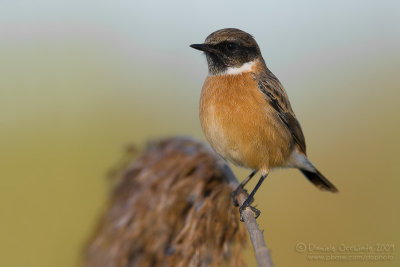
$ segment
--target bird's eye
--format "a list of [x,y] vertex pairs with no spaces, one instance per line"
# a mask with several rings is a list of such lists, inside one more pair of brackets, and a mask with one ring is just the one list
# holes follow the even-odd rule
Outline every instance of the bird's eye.
[[234,43],[230,42],[226,44],[226,49],[229,51],[233,51],[237,49],[238,47],[238,45]]

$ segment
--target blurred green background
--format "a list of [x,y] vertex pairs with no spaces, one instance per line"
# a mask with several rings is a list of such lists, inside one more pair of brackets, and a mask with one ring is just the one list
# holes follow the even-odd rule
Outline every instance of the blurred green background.
[[[257,206],[262,212],[259,220],[276,266],[364,266],[399,266],[400,246],[400,197],[399,124],[400,44],[400,1],[197,1],[134,2],[130,1],[5,1],[0,3],[0,266],[64,267],[78,265],[80,253],[107,199],[109,188],[106,173],[121,157],[126,146],[133,143],[142,146],[147,139],[176,135],[190,135],[204,140],[198,119],[198,103],[201,87],[207,72],[206,61],[201,53],[189,48],[189,44],[202,42],[209,33],[224,27],[236,27],[253,34],[260,46],[267,64],[284,85],[305,133],[309,156],[318,167],[341,191],[337,195],[319,192],[295,170],[278,171],[270,175],[256,197]],[[388,260],[310,260],[311,247],[360,247],[364,245],[375,247],[381,244],[389,244]],[[247,175],[247,171],[235,168],[238,178]],[[249,266],[255,265],[250,251],[247,258]]]

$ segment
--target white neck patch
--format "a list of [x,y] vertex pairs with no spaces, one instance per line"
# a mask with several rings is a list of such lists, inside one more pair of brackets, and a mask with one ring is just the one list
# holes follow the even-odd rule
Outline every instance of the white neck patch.
[[249,61],[251,62],[244,63],[242,66],[238,67],[229,67],[226,71],[221,74],[224,75],[236,75],[251,71],[255,63],[255,61]]

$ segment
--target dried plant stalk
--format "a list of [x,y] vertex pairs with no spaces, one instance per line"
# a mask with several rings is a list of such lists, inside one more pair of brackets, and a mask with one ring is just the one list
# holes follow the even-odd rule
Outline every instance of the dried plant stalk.
[[[118,172],[118,181],[111,195],[111,199],[85,252],[84,267],[181,266],[244,266],[242,251],[246,249],[246,237],[244,224],[240,223],[238,209],[233,206],[230,194],[232,190],[238,183],[227,165],[208,147],[194,140],[181,137],[152,142],[138,159],[133,159]],[[239,202],[244,193],[239,195]]]

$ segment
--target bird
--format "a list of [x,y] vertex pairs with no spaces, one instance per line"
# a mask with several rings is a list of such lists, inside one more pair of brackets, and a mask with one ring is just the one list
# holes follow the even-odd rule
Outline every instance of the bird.
[[232,195],[235,203],[237,194],[257,172],[261,172],[261,177],[247,198],[239,208],[240,214],[248,207],[255,212],[256,218],[260,215],[260,211],[251,205],[255,194],[271,170],[278,168],[297,168],[310,182],[323,191],[338,192],[337,188],[317,169],[307,157],[305,138],[300,124],[291,106],[287,93],[279,80],[269,69],[264,60],[257,42],[251,34],[236,28],[225,28],[211,33],[202,44],[190,44],[190,47],[204,52],[208,65],[208,74],[201,91],[199,110],[201,126],[206,138],[213,149],[225,159],[238,166],[244,167],[252,170],[250,174],[242,181]]

